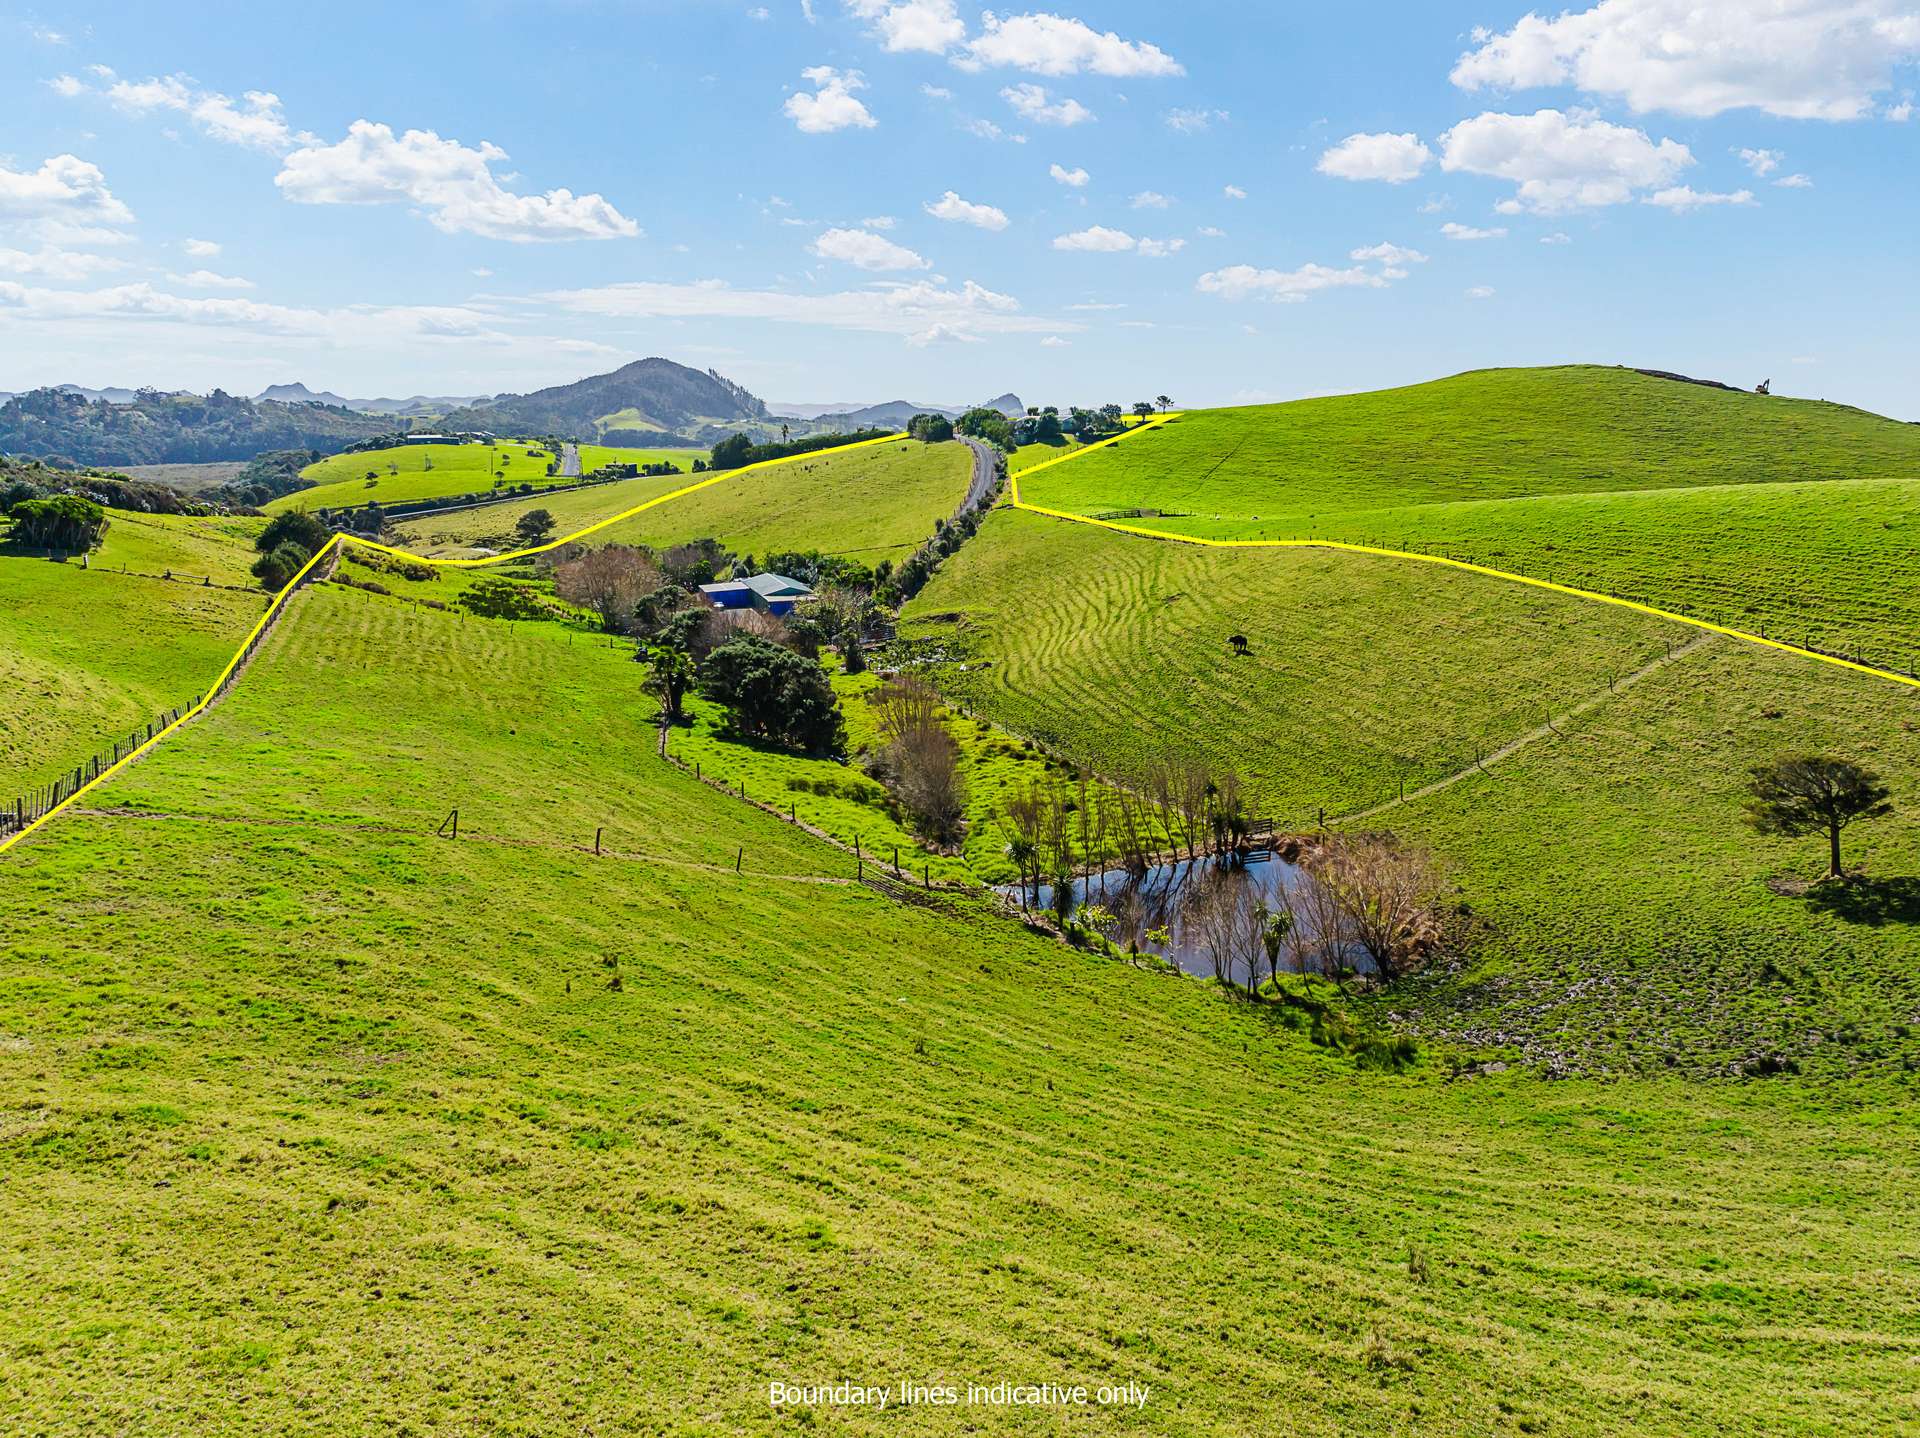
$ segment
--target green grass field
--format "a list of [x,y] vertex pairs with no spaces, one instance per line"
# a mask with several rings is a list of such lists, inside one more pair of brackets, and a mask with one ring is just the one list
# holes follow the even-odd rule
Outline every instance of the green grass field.
[[1911,539],[1920,528],[1920,429],[1838,405],[1729,393],[1597,367],[1477,372],[1414,388],[1280,405],[1195,413],[1071,464],[1040,473],[1021,489],[1025,502],[1091,516],[1149,515],[1132,521],[1162,531],[1218,539],[1321,538],[1436,551],[1560,582],[1629,595],[1717,622],[1759,629],[1907,669],[1920,650],[1920,563]]
[[[919,909],[852,885],[845,857],[659,763],[631,660],[557,626],[476,621],[325,585],[303,593],[238,687],[211,712],[0,863],[0,1197],[10,1218],[0,1293],[0,1423],[22,1432],[785,1431],[797,1419],[767,1409],[768,1381],[1131,1381],[1152,1386],[1139,1414],[1096,1408],[1071,1421],[1091,1433],[1885,1433],[1914,1425],[1916,1129],[1910,1087],[1868,1074],[1844,1090],[1795,1077],[1737,1086],[1660,1077],[1544,1084],[1524,1071],[1450,1082],[1437,1054],[1400,1076],[1365,1071],[1259,1008],[1041,940],[963,900]],[[1058,1413],[957,1408],[819,1417],[844,1433],[1058,1432]],[[458,803],[461,838],[432,837]]]
[[[842,454],[820,453],[763,469],[752,470],[597,533],[591,541],[665,545],[711,536],[739,554],[818,550],[876,563],[884,558],[903,559],[933,534],[936,520],[949,517],[964,499],[971,472],[971,453],[960,443],[932,446],[905,440]],[[506,549],[519,516],[534,508],[546,508],[555,516],[557,537],[707,477],[688,475],[629,480],[541,499],[407,521],[397,526],[412,550],[450,557],[476,547]]]
[[17,794],[49,781],[205,690],[263,611],[266,600],[247,571],[255,556],[250,537],[261,521],[193,519],[113,512],[103,544],[84,567],[77,561],[59,563],[0,547],[0,803],[10,805]]
[[276,499],[264,507],[269,514],[294,509],[350,508],[376,502],[384,505],[483,491],[526,483],[541,487],[574,482],[545,472],[557,454],[532,441],[507,441],[494,445],[411,445],[331,456],[307,467],[301,474],[316,486]]
[[668,463],[690,474],[694,460],[706,460],[709,450],[698,448],[658,448],[650,449],[622,448],[582,444],[577,447],[582,473],[590,473],[608,464],[627,463],[642,465],[654,463]]

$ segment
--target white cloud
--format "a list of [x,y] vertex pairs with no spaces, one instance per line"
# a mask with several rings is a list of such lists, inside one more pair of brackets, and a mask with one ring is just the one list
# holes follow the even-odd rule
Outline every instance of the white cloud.
[[1214,239],[1225,238],[1225,231],[1213,226],[1202,226],[1196,232],[1200,237]]
[[1737,152],[1742,161],[1756,177],[1764,178],[1778,169],[1784,157],[1781,152],[1769,149],[1741,148]]
[[188,118],[202,133],[217,140],[278,154],[313,137],[293,133],[282,114],[278,96],[258,90],[246,91],[238,102],[227,95],[198,88],[188,77],[177,74],[135,82],[115,80],[105,94],[119,109],[141,117],[161,111],[176,112]]
[[1355,181],[1371,180],[1397,184],[1412,180],[1420,174],[1431,159],[1431,151],[1415,134],[1352,134],[1322,155],[1316,167],[1322,174]]
[[1772,0],[1767,3],[1703,3],[1699,0],[1602,0],[1597,6],[1548,20],[1530,12],[1503,35],[1476,35],[1479,47],[1462,55],[1452,72],[1452,82],[1465,89],[1520,89],[1570,83],[1585,92],[1623,99],[1634,111],[1666,110],[1693,116],[1711,116],[1736,108],[1756,108],[1781,117],[1841,120],[1860,118],[1872,112],[1875,95],[1891,87],[1893,68],[1920,55],[1920,15],[1908,0]]
[[1494,288],[1490,286],[1480,285],[1469,288],[1465,292],[1466,297],[1475,300],[1484,300],[1492,298],[1495,294]]
[[966,50],[969,65],[1010,67],[1048,76],[1065,76],[1086,72],[1119,78],[1180,76],[1186,72],[1171,56],[1150,43],[1128,41],[1111,32],[1097,33],[1078,19],[1046,14],[1031,14],[1002,18],[989,11],[982,14],[983,32]]
[[1058,236],[1051,242],[1055,250],[1070,251],[1112,253],[1132,251],[1137,243],[1134,237],[1123,231],[1100,226],[1094,226],[1084,230]]
[[470,269],[470,274],[477,278],[491,278],[495,272],[490,268],[482,266],[480,267],[474,267]]
[[814,93],[796,92],[785,101],[784,112],[804,134],[827,134],[850,128],[874,128],[878,123],[865,105],[852,92],[866,87],[859,71],[841,71],[829,66],[815,66],[802,71],[803,77],[817,88]]
[[1447,238],[1459,241],[1478,241],[1502,238],[1506,237],[1509,232],[1506,227],[1479,228],[1449,221],[1441,227],[1441,234]]
[[1137,252],[1145,258],[1163,258],[1179,252],[1185,249],[1187,242],[1184,238],[1175,237],[1164,240],[1144,238],[1138,242]]
[[1803,173],[1794,173],[1774,181],[1775,186],[1780,188],[1801,189],[1812,188],[1814,183],[1811,177]]
[[1166,113],[1163,120],[1170,129],[1183,134],[1193,134],[1205,131],[1215,123],[1226,123],[1230,117],[1227,111],[1220,109],[1196,108],[1174,108]]
[[958,16],[953,0],[848,0],[847,9],[855,15],[873,22],[873,34],[888,51],[897,53],[916,52],[943,54],[966,37],[966,27]]
[[1049,335],[1040,340],[1040,346],[1048,348],[1056,348],[1069,347],[1071,342],[1057,335]]
[[1096,119],[1093,112],[1072,98],[1063,98],[1057,102],[1049,102],[1049,91],[1030,82],[1002,89],[1001,97],[1021,116],[1033,123],[1072,126]]
[[221,253],[222,247],[220,243],[198,238],[186,238],[181,243],[181,247],[185,253],[194,258],[213,258]]
[[256,288],[252,281],[243,278],[223,275],[206,269],[199,269],[186,274],[169,272],[168,279],[191,288],[237,290],[246,290]]
[[81,94],[85,89],[83,82],[69,74],[62,74],[46,82],[55,93],[66,98],[72,98]]
[[1146,190],[1133,195],[1130,202],[1133,209],[1156,209],[1163,210],[1169,208],[1172,202],[1167,196],[1151,190]]
[[100,168],[69,153],[46,159],[37,171],[15,171],[0,162],[0,221],[48,219],[83,226],[112,226],[132,223],[132,212],[110,193]]
[[765,22],[771,20],[771,11],[764,6],[755,6],[746,12],[748,18],[758,22]]
[[928,98],[943,101],[949,101],[953,99],[953,90],[924,82],[920,87],[921,93]]
[[492,172],[491,163],[507,158],[505,152],[484,140],[477,150],[429,131],[409,130],[397,139],[389,126],[361,119],[350,124],[346,137],[332,146],[312,145],[288,154],[274,182],[289,201],[308,204],[414,203],[440,230],[519,242],[637,237],[641,228],[597,193],[576,196],[564,187],[538,195],[517,195],[503,188]]
[[622,319],[705,318],[755,320],[809,325],[847,331],[893,334],[904,339],[924,335],[938,326],[968,334],[1009,333],[1047,334],[1080,326],[1021,313],[1019,301],[968,281],[957,290],[926,281],[886,282],[866,289],[827,294],[735,289],[719,280],[685,284],[639,282],[542,294],[539,298],[575,313]]
[[1072,188],[1083,188],[1089,183],[1090,177],[1089,172],[1083,168],[1067,169],[1057,163],[1050,165],[1049,174],[1056,182]]
[[1755,203],[1752,191],[1744,189],[1729,193],[1701,192],[1684,185],[1662,189],[1645,198],[1645,203],[1680,212],[1687,212],[1702,208],[1718,206],[1747,206]]
[[896,227],[897,222],[895,217],[883,215],[865,218],[860,223],[861,227],[872,230],[883,231],[890,231]]
[[1223,190],[1224,197],[1233,200],[1245,200],[1248,196],[1248,192],[1243,188],[1234,184],[1227,184]]
[[1233,301],[1254,298],[1262,298],[1281,303],[1303,303],[1312,293],[1335,288],[1386,288],[1389,282],[1383,277],[1360,267],[1339,269],[1317,264],[1309,264],[1292,271],[1261,269],[1242,264],[1202,274],[1195,285],[1200,292]]
[[513,337],[498,330],[495,318],[475,310],[452,306],[350,307],[333,310],[302,309],[235,297],[183,296],[160,291],[144,282],[91,291],[47,290],[0,281],[0,316],[34,321],[117,320],[183,324],[195,327],[218,326],[272,334],[321,338],[339,342],[399,340],[512,342]]
[[976,137],[992,141],[1006,141],[1017,144],[1023,144],[1027,142],[1026,136],[1006,131],[989,119],[970,119],[964,123],[964,128]]
[[950,189],[937,201],[925,203],[924,208],[929,215],[944,221],[967,224],[990,231],[1002,231],[1008,227],[1009,221],[1005,213],[996,207],[966,201]]
[[1654,143],[1644,132],[1576,114],[1572,117],[1550,108],[1531,115],[1487,113],[1459,123],[1440,138],[1443,170],[1504,178],[1518,184],[1516,195],[1496,206],[1503,213],[1533,212],[1542,214],[1624,203],[1638,190],[1668,186],[1694,160],[1688,147],[1669,139]]
[[944,323],[936,323],[925,330],[908,335],[908,344],[917,347],[926,347],[933,344],[952,343],[979,344],[983,342],[980,337],[955,326]]
[[97,272],[128,268],[126,262],[94,254],[66,250],[53,245],[42,245],[36,252],[0,247],[0,272],[41,276],[58,281],[80,281]]
[[1884,112],[1885,120],[1896,123],[1904,123],[1910,120],[1915,112],[1915,105],[1910,99],[1888,107]]
[[868,271],[893,271],[929,269],[931,264],[917,253],[869,231],[839,228],[827,230],[809,248],[818,257],[847,263]]
[[1389,243],[1382,243],[1367,247],[1354,249],[1350,253],[1350,259],[1357,261],[1376,261],[1391,268],[1401,268],[1408,264],[1427,263],[1429,258],[1425,253]]
[[1546,245],[1567,245],[1572,243],[1571,237],[1563,232],[1555,232],[1540,237],[1539,243]]

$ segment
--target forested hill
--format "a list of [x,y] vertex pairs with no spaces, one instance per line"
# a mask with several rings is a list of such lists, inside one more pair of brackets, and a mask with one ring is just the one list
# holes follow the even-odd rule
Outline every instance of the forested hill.
[[207,396],[140,391],[130,403],[92,401],[73,391],[42,389],[15,396],[0,406],[0,452],[29,456],[63,458],[87,465],[121,466],[146,464],[246,460],[265,450],[296,449],[335,453],[360,440],[391,433],[405,422],[332,406],[249,400],[216,390]]
[[527,394],[501,396],[489,404],[448,414],[440,423],[448,430],[479,429],[502,433],[547,434],[591,439],[608,430],[651,431],[694,437],[709,426],[768,420],[766,405],[741,386],[713,372],[703,372],[657,357],[633,362],[613,372]]

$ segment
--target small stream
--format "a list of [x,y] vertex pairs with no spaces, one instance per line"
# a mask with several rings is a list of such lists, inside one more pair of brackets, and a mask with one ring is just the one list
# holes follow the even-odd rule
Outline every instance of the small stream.
[[[1300,889],[1313,881],[1301,867],[1277,858],[1243,865],[1227,865],[1210,858],[1157,865],[1137,880],[1119,869],[1075,879],[1071,887],[1074,911],[1092,903],[1104,906],[1120,918],[1115,940],[1124,949],[1131,939],[1141,952],[1154,954],[1171,961],[1186,973],[1211,978],[1214,972],[1212,958],[1198,934],[1190,932],[1182,913],[1186,898],[1197,878],[1218,871],[1230,882],[1249,885],[1254,899],[1271,910],[1288,909],[1294,911],[1297,937],[1292,957],[1283,959],[1282,970],[1300,972],[1300,954],[1307,954],[1307,966],[1317,973],[1344,967],[1366,975],[1377,971],[1367,951],[1352,942],[1327,944],[1305,927],[1304,907],[1295,900]],[[1023,888],[1026,906],[1044,912],[1052,910],[1054,886],[1044,883]],[[996,890],[1017,905],[1022,902],[1022,885],[1003,885]],[[1148,930],[1167,929],[1171,941],[1163,945],[1148,941]]]

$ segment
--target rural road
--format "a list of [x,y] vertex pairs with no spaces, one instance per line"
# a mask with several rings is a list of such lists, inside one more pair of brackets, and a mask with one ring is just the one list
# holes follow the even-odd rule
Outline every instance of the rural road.
[[562,449],[559,477],[568,478],[578,478],[581,474],[580,462],[577,445],[568,442]]
[[969,509],[981,502],[995,484],[997,452],[990,446],[979,440],[962,436],[961,440],[973,451],[973,470],[968,492],[962,508]]

